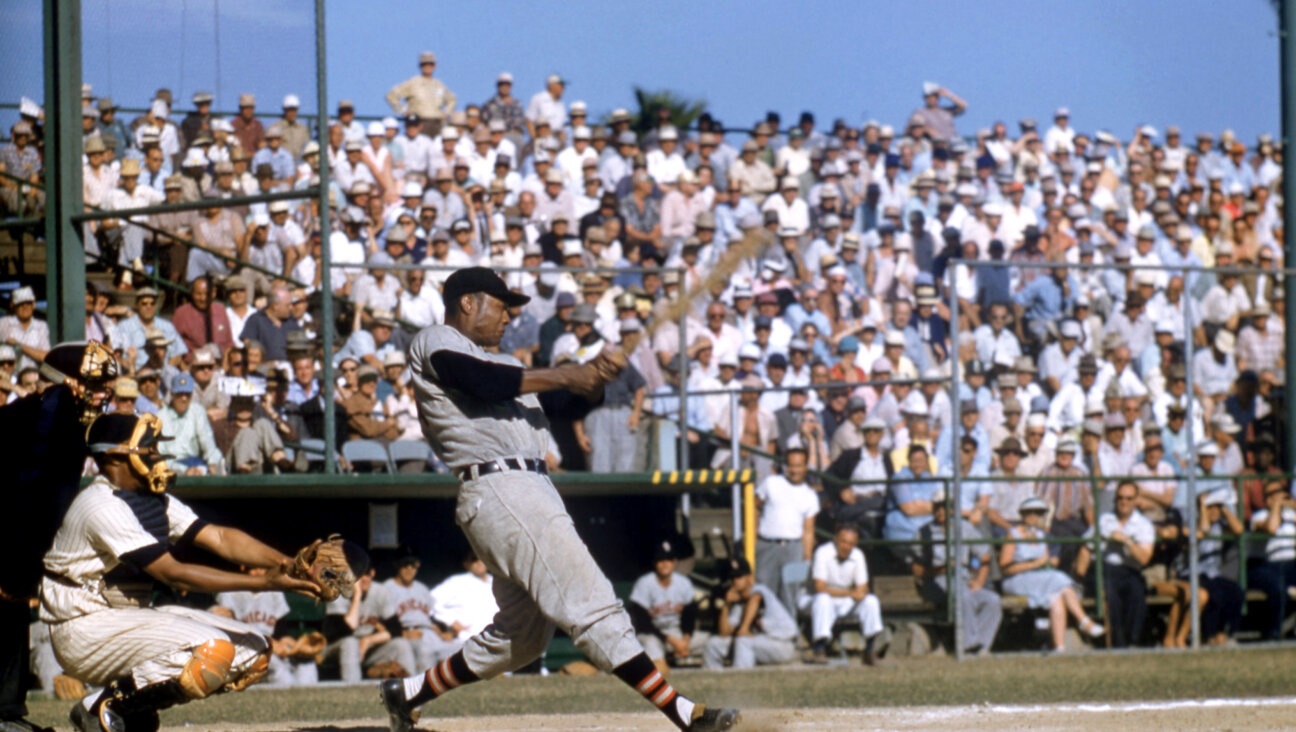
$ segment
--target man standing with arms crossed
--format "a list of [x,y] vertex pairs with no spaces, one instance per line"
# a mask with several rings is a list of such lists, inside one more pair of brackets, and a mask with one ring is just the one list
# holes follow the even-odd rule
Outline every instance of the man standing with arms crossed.
[[409,362],[423,431],[435,452],[461,481],[455,517],[473,549],[496,579],[493,588],[500,610],[491,626],[466,641],[462,649],[424,673],[383,682],[380,695],[389,713],[391,732],[411,732],[418,707],[454,688],[525,666],[544,651],[558,623],[597,667],[618,677],[659,707],[681,731],[706,732],[731,729],[740,721],[737,709],[709,709],[678,694],[662,676],[637,642],[629,617],[577,533],[559,495],[548,478],[544,459],[550,437],[537,393],[564,388],[597,403],[603,385],[625,366],[624,356],[606,351],[587,364],[553,369],[527,369],[514,357],[485,350],[497,346],[509,321],[508,308],[526,304],[530,297],[510,292],[501,278],[488,268],[475,267],[458,270],[446,280],[443,292],[446,308],[445,323],[421,330],[409,348]]

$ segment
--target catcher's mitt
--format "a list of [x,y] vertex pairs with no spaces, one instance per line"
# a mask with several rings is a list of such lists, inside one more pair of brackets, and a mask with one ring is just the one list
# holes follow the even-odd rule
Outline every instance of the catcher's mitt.
[[325,540],[316,540],[296,553],[290,575],[296,578],[314,582],[321,588],[320,599],[330,602],[340,596],[352,598],[357,577],[368,571],[369,559],[366,552],[353,542],[347,541],[337,534],[332,534]]

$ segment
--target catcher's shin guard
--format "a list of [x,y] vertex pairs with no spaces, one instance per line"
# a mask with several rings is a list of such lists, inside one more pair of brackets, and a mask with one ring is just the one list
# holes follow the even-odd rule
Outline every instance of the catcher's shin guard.
[[212,639],[194,649],[192,657],[185,665],[177,681],[188,697],[195,699],[204,698],[221,690],[228,681],[235,654],[235,647],[228,639]]
[[225,690],[235,692],[241,691],[261,681],[267,674],[269,669],[268,665],[271,652],[268,648],[257,656],[247,670],[226,684]]

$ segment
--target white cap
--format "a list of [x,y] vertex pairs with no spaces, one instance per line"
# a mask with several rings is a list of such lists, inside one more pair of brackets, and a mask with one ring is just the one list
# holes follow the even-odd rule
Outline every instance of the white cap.
[[659,140],[664,141],[673,141],[678,140],[678,130],[672,125],[664,125],[659,132]]
[[382,124],[385,129],[396,130],[400,127],[399,123],[395,117],[387,116],[382,119]]
[[151,102],[150,109],[153,116],[162,117],[167,115],[168,109],[166,102],[160,99],[156,99]]
[[1219,446],[1213,441],[1208,441],[1197,445],[1196,454],[1200,457],[1207,457],[1205,456],[1216,457],[1219,455]]
[[582,139],[587,140],[591,139],[591,131],[589,127],[584,125],[576,127],[573,131],[573,140],[580,140]]
[[585,113],[587,109],[586,102],[578,100],[572,102],[569,108],[569,112],[574,113]]
[[513,75],[508,72],[501,72],[497,77],[497,84],[502,83],[513,83]]
[[986,216],[1003,216],[1003,205],[997,202],[991,202],[983,205],[982,209]]
[[754,343],[749,342],[742,345],[738,352],[738,357],[741,359],[750,359],[758,361],[761,359],[761,354],[759,346]]
[[283,99],[282,106],[284,109],[295,108],[300,108],[300,103],[299,99],[296,95],[288,94]]
[[385,136],[385,127],[380,121],[372,121],[367,126],[366,134],[371,137],[374,136]]
[[194,147],[187,149],[185,158],[182,163],[182,167],[206,167],[208,163],[207,157],[201,148]]
[[900,406],[901,413],[916,415],[924,415],[928,414],[928,406],[922,393],[917,390],[913,390],[907,395]]
[[583,247],[579,239],[572,238],[564,241],[561,250],[563,257],[578,256],[584,252]]
[[259,212],[251,216],[251,224],[255,227],[267,227],[270,225],[271,221],[267,213],[263,212]]
[[922,85],[923,95],[925,96],[937,93],[941,86],[935,82],[925,81]]
[[11,305],[15,305],[26,303],[34,303],[36,300],[32,287],[23,286],[15,290],[11,299]]

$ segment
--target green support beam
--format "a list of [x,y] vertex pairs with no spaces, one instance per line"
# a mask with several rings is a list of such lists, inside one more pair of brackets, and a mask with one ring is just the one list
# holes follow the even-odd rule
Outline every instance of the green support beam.
[[45,239],[47,254],[46,292],[48,322],[54,342],[84,338],[85,247],[71,217],[82,212],[81,53],[81,0],[44,0],[45,139],[46,203]]

